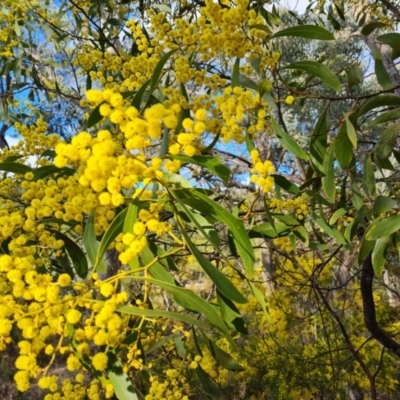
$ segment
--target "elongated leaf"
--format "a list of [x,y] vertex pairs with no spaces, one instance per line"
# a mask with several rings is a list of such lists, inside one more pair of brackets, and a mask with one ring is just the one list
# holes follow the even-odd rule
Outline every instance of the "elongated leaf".
[[222,179],[226,182],[229,180],[230,174],[230,169],[223,163],[218,155],[214,156],[205,156],[195,155],[190,157],[183,155],[171,155],[166,158],[178,160],[188,163],[194,164],[206,168]]
[[[149,279],[148,281],[160,287],[165,290],[169,293],[175,298],[179,298],[190,304],[191,308],[207,318],[209,322],[230,338],[230,337],[225,324],[222,319],[218,314],[214,306],[210,304],[205,300],[198,296],[190,290],[180,287],[175,286],[158,280]],[[192,323],[190,324],[197,325],[202,322],[197,320],[197,324]],[[153,310],[143,310],[146,311],[155,311]],[[182,315],[178,313],[174,313],[174,314]],[[164,311],[164,313],[170,313],[168,312]],[[186,315],[185,318],[189,318]]]
[[289,193],[296,195],[302,194],[298,186],[291,182],[286,178],[284,176],[280,175],[272,174],[274,175],[270,175],[274,178],[274,183]]
[[373,206],[373,214],[376,215],[390,211],[390,210],[398,205],[397,201],[389,197],[385,196],[378,196],[375,201],[374,205]]
[[380,220],[375,220],[368,228],[365,234],[366,239],[370,241],[382,238],[396,232],[400,229],[400,215],[396,215]]
[[371,241],[366,240],[365,235],[364,235],[361,242],[360,247],[358,262],[360,266],[363,262],[372,251],[375,245],[375,240]]
[[370,34],[376,29],[380,28],[385,27],[388,25],[384,23],[379,21],[373,21],[364,26],[361,31],[362,35],[368,36]]
[[248,334],[248,331],[245,325],[245,323],[240,313],[235,304],[225,297],[219,292],[217,290],[217,300],[220,307],[220,311],[222,316],[224,320],[231,329],[235,329],[239,332],[244,334]]
[[364,182],[367,189],[370,194],[371,195],[375,195],[376,188],[375,187],[375,178],[374,171],[370,155],[369,153],[366,153],[364,160]]
[[175,336],[174,338],[175,346],[178,356],[185,360],[186,357],[186,352],[183,340],[182,341],[182,336],[181,332],[178,332]]
[[[191,210],[182,203],[179,203],[182,205],[177,207],[182,210],[189,218],[191,226],[192,226],[201,233],[203,237],[209,241],[214,247],[218,252],[220,248],[220,239],[218,234],[216,230],[212,224],[205,218],[201,215],[191,211]],[[180,198],[177,198],[178,203]]]
[[[94,218],[95,210],[92,210],[88,217],[85,228],[82,240],[82,243],[86,249],[87,255],[93,267],[96,263],[96,257],[98,250],[99,245],[97,241],[94,226]],[[102,258],[99,262],[97,267],[97,271],[101,273],[105,273],[107,269],[104,259]]]
[[336,186],[334,170],[334,150],[333,146],[330,146],[327,153],[325,154],[323,162],[323,171],[325,175],[322,178],[322,185],[324,193],[331,203],[335,203],[336,195]]
[[225,224],[233,235],[234,241],[245,268],[247,274],[249,274],[253,271],[255,259],[253,247],[247,233],[241,220],[235,217],[213,200],[208,197],[197,190],[180,189],[174,191],[174,196],[180,197],[179,199],[207,216]]
[[367,101],[363,104],[354,112],[357,117],[359,117],[376,108],[388,106],[399,106],[400,104],[400,97],[393,95],[381,95],[383,96],[379,96]]
[[206,339],[206,343],[209,350],[211,354],[216,361],[220,365],[224,368],[231,371],[242,371],[244,370],[233,357],[222,349],[213,341],[207,338]]
[[118,235],[118,234],[122,232],[124,223],[127,213],[128,209],[126,208],[118,214],[114,219],[103,236],[99,246],[94,267],[92,268],[96,269],[100,262],[103,258],[105,253],[110,245]]
[[[161,317],[168,318],[180,321],[188,324],[197,326],[203,329],[208,329],[207,325],[202,321],[182,313],[166,311],[165,310],[147,309],[140,308],[132,306],[119,306],[115,311],[125,314],[148,317],[149,318]],[[153,283],[157,284],[159,281],[152,280]],[[169,286],[167,283],[162,283],[164,284]],[[185,288],[181,290],[186,290]],[[212,306],[210,306],[213,310]]]
[[377,80],[380,85],[384,90],[388,90],[392,88],[393,84],[390,78],[390,76],[384,65],[382,60],[380,59],[375,59],[375,72]]
[[247,132],[246,133],[246,147],[249,154],[251,153],[251,151],[255,149],[254,141],[253,140],[251,135]]
[[310,159],[313,165],[319,172],[323,172],[323,163],[326,152],[328,147],[327,144],[327,135],[328,129],[326,117],[327,108],[325,108],[318,120],[313,131],[310,142]]
[[[157,263],[153,263],[149,269],[150,274],[154,279],[161,280],[170,284],[175,285],[175,281],[173,277],[163,266],[160,262],[155,262]],[[147,265],[154,261],[154,255],[147,245],[141,252],[141,256],[143,260],[144,265]]]
[[332,214],[332,215],[329,220],[329,225],[334,225],[338,219],[345,215],[349,210],[347,209],[349,208],[341,208],[337,210]]
[[[132,233],[134,224],[137,220],[137,216],[139,208],[136,200],[135,200],[129,205],[123,228],[123,232],[126,233]],[[139,269],[139,260],[137,255],[134,259],[129,262],[130,270],[135,271]],[[129,247],[125,245],[125,248]]]
[[158,349],[162,347],[167,343],[172,340],[177,336],[177,333],[167,336],[164,337],[151,345],[145,353],[147,355],[151,354],[153,352]]
[[279,37],[298,37],[311,39],[322,40],[336,40],[332,33],[321,27],[313,25],[300,25],[302,26],[297,26],[284,29],[268,37],[268,40]]
[[319,78],[329,87],[338,92],[342,90],[340,82],[336,76],[336,75],[331,72],[329,68],[317,62],[313,61],[302,61],[293,63],[283,68],[286,69],[291,69],[300,70],[310,74]]
[[290,233],[290,228],[287,226],[283,224],[279,223],[275,223],[274,226],[270,223],[263,223],[254,227],[253,227],[249,234],[251,238],[257,238],[255,237],[261,238],[265,237],[270,238],[274,238],[278,237],[285,236]]
[[88,265],[86,257],[81,248],[72,240],[67,236],[61,232],[50,229],[47,229],[58,239],[63,240],[64,244],[64,249],[68,254],[73,264],[74,269],[78,276],[85,280],[88,272]]
[[335,154],[336,158],[340,165],[344,169],[348,169],[350,166],[354,157],[353,153],[352,144],[347,133],[347,129],[346,124],[342,124],[336,137],[334,142]]
[[337,30],[341,30],[341,26],[339,22],[336,19],[333,14],[332,10],[331,9],[328,13],[328,19],[331,23],[334,29]]
[[349,88],[363,83],[364,79],[364,76],[363,71],[359,65],[357,64],[353,64],[350,68],[349,72],[348,73],[348,84]]
[[293,234],[299,239],[307,246],[309,245],[309,236],[307,231],[304,227],[304,226],[299,225],[296,229],[293,230]]
[[374,248],[372,252],[372,263],[374,271],[377,276],[381,276],[382,272],[385,262],[385,252],[388,244],[390,241],[391,237],[390,235],[381,238],[377,240],[376,241]]
[[94,108],[89,117],[86,124],[87,128],[91,128],[103,119],[103,117],[100,113],[100,108],[103,103],[100,104]]
[[264,294],[257,288],[255,284],[254,284],[249,281],[249,285],[255,297],[261,306],[265,316],[268,322],[271,322],[271,318],[269,313],[267,309],[267,305]]
[[346,128],[347,134],[349,139],[353,146],[353,148],[357,148],[357,137],[355,129],[353,125],[349,119],[348,116],[345,116]]
[[154,70],[151,80],[150,88],[150,92],[154,90],[158,83],[164,67],[167,62],[172,55],[178,50],[174,49],[165,54],[159,61],[157,65]]
[[219,389],[216,385],[210,378],[206,372],[202,369],[200,365],[196,368],[196,373],[199,380],[205,393],[213,400],[222,400],[223,398],[221,393]]
[[293,155],[306,160],[310,158],[305,151],[299,146],[295,140],[291,138],[275,120],[272,116],[271,118],[272,123],[275,133],[283,148]]
[[250,25],[249,28],[252,29],[256,29],[261,30],[267,33],[267,34],[271,34],[272,32],[269,28],[268,26],[260,24],[253,24],[255,25]]
[[313,218],[316,223],[332,238],[336,239],[338,243],[343,245],[347,244],[347,243],[345,239],[341,233],[327,224],[323,218],[319,217],[315,214],[313,214]]
[[361,209],[364,205],[364,197],[361,193],[358,184],[355,182],[354,181],[351,185],[351,194],[352,202],[356,210],[361,210]]
[[193,243],[190,239],[186,232],[184,227],[180,226],[182,234],[189,249],[207,275],[208,275],[220,292],[229,299],[236,302],[241,303],[246,303],[247,301],[243,296],[226,276],[211,263]]
[[136,93],[134,97],[131,102],[131,105],[135,107],[135,108],[139,110],[142,100],[144,94],[151,81],[150,79],[146,81]]
[[394,109],[396,110],[391,110],[383,113],[380,115],[370,123],[366,126],[369,128],[373,127],[379,124],[391,121],[400,119],[400,109]]
[[139,400],[135,392],[131,381],[128,376],[123,370],[121,363],[119,361],[114,362],[111,368],[107,369],[108,376],[111,383],[113,387],[115,395],[119,400]]
[[232,73],[231,86],[233,88],[240,85],[240,81],[240,59],[238,56],[235,61]]
[[4,163],[0,163],[0,171],[10,172],[20,174],[24,174],[28,172],[32,172],[33,171],[31,167],[21,164],[13,162],[2,162]]
[[400,123],[391,126],[384,131],[379,138],[376,144],[374,152],[376,156],[382,159],[386,158],[391,152],[396,143],[397,138],[399,134],[400,128]]
[[400,33],[386,33],[388,34],[384,34],[377,37],[377,41],[378,40],[383,43],[386,44],[395,49],[400,49]]
[[43,179],[49,176],[56,174],[61,175],[59,174],[71,175],[75,174],[76,171],[70,168],[64,167],[65,168],[60,168],[56,167],[53,165],[50,165],[46,166],[40,167],[34,170],[33,169],[34,176],[33,180],[36,181],[40,179]]

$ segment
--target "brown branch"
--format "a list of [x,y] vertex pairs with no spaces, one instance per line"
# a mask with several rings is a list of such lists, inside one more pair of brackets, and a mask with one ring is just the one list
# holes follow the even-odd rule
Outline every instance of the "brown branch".
[[397,356],[400,357],[400,344],[389,336],[379,325],[376,318],[376,310],[373,295],[373,289],[374,271],[372,263],[372,257],[370,253],[363,263],[360,284],[363,303],[363,311],[365,324],[372,337],[384,346],[390,351]]
[[400,20],[400,10],[391,3],[390,1],[386,0],[380,0],[382,4],[383,3],[386,6],[389,11],[393,13],[396,18],[396,19]]

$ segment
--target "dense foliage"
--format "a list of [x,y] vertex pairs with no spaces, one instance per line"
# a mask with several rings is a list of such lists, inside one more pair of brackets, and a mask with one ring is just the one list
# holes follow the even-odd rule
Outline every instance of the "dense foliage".
[[[84,0],[3,0],[0,9],[0,172],[0,361],[3,373],[0,394],[3,398],[86,399],[314,399],[399,398],[400,343],[396,337],[399,326],[399,162],[400,76],[395,64],[400,52],[400,34],[395,32],[400,16],[400,8],[390,0],[356,2],[324,1],[310,4],[305,16],[262,1],[236,0],[176,1]],[[13,147],[6,144],[12,134],[21,140]]]

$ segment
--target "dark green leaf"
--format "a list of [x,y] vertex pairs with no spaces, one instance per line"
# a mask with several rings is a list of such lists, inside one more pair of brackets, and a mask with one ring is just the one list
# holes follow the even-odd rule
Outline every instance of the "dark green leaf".
[[375,176],[373,167],[370,155],[369,153],[366,153],[364,160],[364,181],[365,185],[367,188],[370,195],[375,195]]
[[108,377],[113,387],[115,395],[118,400],[139,400],[135,392],[131,381],[128,376],[123,370],[122,366],[118,359],[113,363],[112,367],[107,369]]
[[332,214],[332,215],[329,220],[329,225],[334,225],[338,219],[345,215],[348,211],[348,208],[341,208],[337,210]]
[[190,239],[186,232],[184,227],[180,225],[181,232],[188,247],[191,252],[207,275],[208,275],[220,292],[229,299],[236,302],[241,303],[246,303],[247,299],[243,297],[243,296],[226,276],[211,263],[193,243]]
[[115,239],[118,235],[118,234],[122,232],[124,223],[127,213],[128,209],[126,208],[120,212],[115,218],[109,226],[107,230],[104,234],[100,243],[96,258],[95,264],[93,267],[95,270],[103,258],[105,253],[111,244]]
[[378,82],[380,85],[384,90],[388,90],[392,88],[393,86],[390,76],[384,65],[382,60],[378,59],[375,59],[375,71]]
[[336,195],[336,186],[334,170],[334,147],[331,145],[328,150],[324,157],[322,171],[323,169],[324,175],[322,178],[322,186],[325,194],[328,199],[331,203],[335,203]]
[[199,380],[205,393],[209,396],[210,396],[212,400],[222,400],[222,395],[219,389],[216,385],[210,378],[206,372],[202,369],[200,365],[196,368],[196,373]]
[[275,223],[273,227],[271,223],[263,223],[253,227],[251,231],[249,231],[249,234],[251,238],[260,237],[274,238],[282,236],[286,236],[289,232],[290,231],[289,227],[283,224],[279,223]]
[[311,39],[322,40],[335,40],[333,34],[321,27],[313,25],[300,25],[302,26],[297,26],[284,29],[268,37],[268,40],[279,37],[288,37],[286,36],[295,37],[299,37]]
[[274,183],[289,193],[296,195],[300,195],[302,193],[301,192],[298,186],[291,182],[286,178],[284,176],[280,175],[272,174],[274,175],[270,175],[274,178]]
[[378,215],[382,213],[385,213],[398,206],[398,205],[397,201],[389,197],[381,195],[377,197],[373,206],[373,213],[374,215]]
[[365,234],[366,239],[370,241],[382,238],[396,232],[400,229],[400,215],[395,215],[388,218],[375,220],[368,228]]
[[173,155],[166,158],[179,160],[188,163],[194,164],[206,168],[222,179],[226,182],[229,180],[230,174],[230,169],[223,163],[218,155],[214,156],[205,156],[195,155],[191,157],[183,155]]
[[[92,210],[88,217],[85,228],[82,240],[82,243],[86,249],[87,255],[93,267],[96,263],[96,257],[98,250],[99,245],[97,241],[94,226],[94,218],[95,210]],[[101,259],[98,264],[97,271],[101,273],[105,273],[107,268],[104,259]]]
[[103,117],[100,113],[100,108],[103,103],[100,104],[94,108],[89,117],[87,121],[87,128],[91,128],[103,119]]
[[[149,282],[154,284],[160,287],[165,290],[169,293],[175,298],[182,299],[185,303],[190,304],[190,308],[196,311],[200,314],[206,317],[210,323],[216,327],[227,336],[228,340],[230,337],[225,324],[221,318],[218,314],[215,307],[191,291],[187,289],[180,287],[175,286],[158,280],[148,279]],[[199,325],[200,324],[204,326],[203,322],[196,320],[198,323],[188,322],[194,325]],[[185,314],[174,313],[172,314],[177,314],[182,317],[189,318]],[[161,312],[171,314],[170,312],[157,310],[157,312]],[[140,310],[143,311],[156,311],[154,310]]]
[[275,120],[271,115],[272,124],[276,135],[277,135],[278,139],[282,146],[284,148],[291,154],[305,160],[309,159],[309,157],[303,149],[298,145],[296,141],[289,136],[284,130]]
[[244,370],[231,355],[223,350],[213,341],[207,338],[206,339],[206,343],[209,350],[211,354],[216,361],[220,365],[224,368],[231,371],[242,371]]
[[375,273],[378,277],[381,276],[383,268],[385,264],[385,253],[387,246],[390,241],[391,237],[390,235],[377,239],[371,256],[373,268]]
[[365,102],[365,103],[360,106],[360,108],[355,111],[355,114],[359,117],[376,108],[387,106],[399,106],[400,104],[400,97],[393,95],[383,95],[374,98]]
[[384,23],[379,21],[373,21],[364,26],[361,31],[362,35],[367,36],[373,32],[374,30],[380,28],[385,27],[388,25]]
[[310,142],[310,159],[312,163],[319,172],[323,172],[323,163],[326,151],[327,151],[327,135],[328,129],[327,125],[326,116],[327,108],[325,108],[318,120],[313,131]]
[[340,82],[336,76],[336,75],[331,72],[329,68],[317,62],[313,61],[301,61],[299,62],[293,63],[285,67],[284,69],[291,69],[300,70],[310,74],[319,78],[328,86],[339,93],[342,90]]
[[150,89],[151,93],[154,90],[158,83],[164,67],[167,62],[169,59],[178,49],[174,49],[165,54],[159,61],[157,65],[154,70],[151,80]]
[[261,30],[267,33],[267,34],[271,34],[272,32],[268,27],[268,26],[260,24],[256,24],[254,25],[250,25],[249,28],[252,29],[256,29]]
[[245,323],[239,311],[233,302],[228,299],[222,295],[218,290],[217,293],[217,300],[220,307],[220,311],[222,316],[224,320],[231,329],[235,329],[239,332],[244,334],[248,334],[248,331],[245,325]]
[[[198,326],[203,329],[207,329],[207,325],[202,321],[182,313],[166,311],[165,310],[147,309],[140,308],[129,305],[130,306],[118,306],[116,310],[121,313],[126,314],[140,316],[144,316],[150,318],[161,317],[168,318],[176,320],[192,325]],[[158,284],[159,281],[151,280],[153,283]],[[162,283],[163,285],[167,285],[166,283]],[[182,288],[181,288],[181,290],[187,290]]]
[[323,218],[319,217],[315,214],[313,214],[313,218],[316,223],[332,238],[337,240],[338,243],[343,245],[347,244],[346,240],[340,232],[334,228],[333,228],[327,224]]
[[0,171],[10,172],[23,175],[27,173],[27,172],[31,172],[33,171],[31,167],[21,164],[13,162],[4,162],[0,163]]
[[233,88],[237,86],[239,86],[240,82],[239,80],[240,78],[240,59],[238,56],[235,61],[232,73],[231,86]]
[[396,110],[391,110],[383,113],[380,115],[370,123],[366,126],[369,128],[373,127],[379,124],[391,121],[400,119],[400,109],[394,109]]
[[352,144],[347,134],[347,129],[346,124],[342,124],[336,137],[334,143],[335,154],[336,158],[340,165],[344,169],[348,169],[350,166],[353,159],[353,153]]
[[330,10],[328,13],[328,19],[331,23],[332,25],[335,30],[341,30],[341,26],[340,24],[335,18],[332,12]]
[[378,40],[383,43],[388,45],[394,49],[400,49],[400,33],[386,33],[388,34],[384,34],[377,37],[377,41]]
[[53,230],[51,229],[47,229],[58,239],[63,240],[65,246],[63,247],[68,254],[73,264],[75,271],[81,279],[85,279],[87,275],[88,269],[88,265],[86,257],[81,248],[72,240],[64,234],[58,231]]
[[388,157],[396,143],[397,138],[399,134],[400,128],[400,122],[391,126],[384,131],[379,138],[377,142],[375,147],[374,152],[376,156],[382,159]]
[[364,79],[364,76],[363,71],[359,65],[357,64],[353,64],[350,68],[349,72],[348,73],[348,84],[349,88],[363,83]]
[[[132,233],[134,224],[137,220],[137,216],[139,208],[136,200],[135,200],[129,205],[123,228],[123,232],[126,233]],[[129,262],[130,270],[135,271],[139,269],[139,260],[137,256],[134,259]],[[124,245],[127,247],[129,246]]]
[[253,247],[247,233],[241,220],[235,217],[213,200],[208,197],[197,190],[182,189],[174,191],[174,196],[176,196],[182,201],[197,210],[211,218],[213,218],[227,225],[233,236],[235,243],[244,265],[247,274],[251,274],[253,270],[255,259]]
[[346,129],[348,137],[353,146],[353,148],[357,148],[357,137],[355,129],[353,125],[349,119],[348,116],[345,116],[346,125]]
[[145,92],[151,81],[150,79],[146,81],[137,92],[131,102],[132,107],[133,106],[138,110],[140,110],[140,108],[143,96]]

